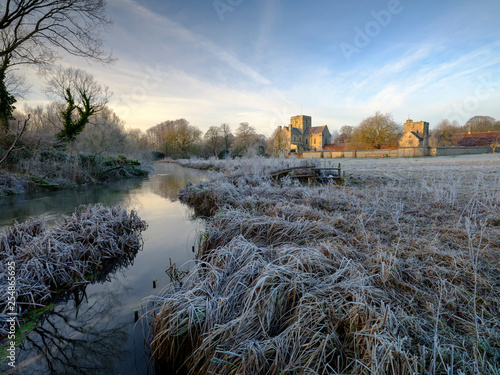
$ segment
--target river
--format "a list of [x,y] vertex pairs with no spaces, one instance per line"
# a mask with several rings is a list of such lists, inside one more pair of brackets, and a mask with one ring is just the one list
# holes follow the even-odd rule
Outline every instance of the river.
[[[80,374],[133,375],[154,374],[144,342],[144,331],[140,322],[134,325],[134,311],[139,310],[144,297],[157,293],[171,281],[165,271],[171,262],[180,266],[193,259],[192,247],[196,242],[197,234],[202,225],[201,221],[193,220],[193,211],[175,199],[176,192],[190,181],[195,183],[207,177],[207,172],[183,168],[174,164],[155,164],[155,173],[143,180],[127,180],[105,185],[54,192],[0,198],[0,232],[15,221],[22,222],[31,217],[43,216],[48,226],[53,224],[82,204],[102,203],[106,205],[120,204],[128,208],[138,211],[140,218],[148,222],[148,229],[143,233],[144,247],[132,261],[122,265],[106,276],[106,280],[88,285],[85,289],[68,296],[67,301],[59,301],[56,306],[43,316],[38,326],[25,337],[17,351],[15,374]],[[156,280],[156,290],[152,287]]]

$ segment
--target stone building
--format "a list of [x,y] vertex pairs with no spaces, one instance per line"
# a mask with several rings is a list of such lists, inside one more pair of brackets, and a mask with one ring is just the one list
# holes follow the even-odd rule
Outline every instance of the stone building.
[[292,152],[316,151],[323,150],[324,145],[330,142],[331,136],[327,125],[321,126],[312,126],[312,120],[311,116],[299,115],[291,117],[290,125],[281,129],[286,134],[289,144],[288,149]]
[[414,122],[409,118],[404,125],[404,132],[403,136],[399,139],[399,147],[429,147],[429,123],[424,121]]

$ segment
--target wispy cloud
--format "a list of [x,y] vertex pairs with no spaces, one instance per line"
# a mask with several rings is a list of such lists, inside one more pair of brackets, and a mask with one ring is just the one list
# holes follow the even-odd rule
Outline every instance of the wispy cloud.
[[[146,128],[166,119],[184,117],[204,129],[223,122],[234,124],[248,120],[262,133],[271,134],[275,125],[287,123],[290,116],[299,113],[302,104],[304,113],[312,115],[315,123],[327,123],[333,130],[347,123],[354,125],[375,111],[392,112],[398,121],[417,111],[430,123],[441,118],[443,112],[455,103],[462,103],[476,88],[480,77],[493,75],[498,82],[500,35],[494,16],[500,8],[499,2],[483,2],[466,5],[448,0],[432,5],[416,1],[390,23],[351,64],[339,57],[338,44],[346,38],[351,38],[353,26],[363,26],[370,14],[369,8],[383,9],[388,2],[369,2],[364,10],[347,2],[323,2],[317,4],[276,0],[260,2],[244,1],[221,23],[210,2],[199,0],[180,2],[173,0],[108,0],[108,11],[116,21],[106,38],[119,60],[112,68],[86,64],[68,57],[65,62],[88,70],[115,93],[112,104],[119,108],[128,107],[123,116],[129,126]],[[479,111],[500,119],[498,104],[500,93],[500,88],[487,100],[481,101]],[[470,18],[474,30],[463,32],[464,20]]]
[[280,11],[281,0],[267,0],[262,7],[261,13],[261,17],[258,34],[255,45],[255,49],[256,61],[260,61],[264,60],[268,50],[272,44],[273,38],[272,39],[273,28],[275,27],[277,18],[279,17]]
[[[180,49],[185,49],[187,45],[191,50],[193,59],[196,58],[195,54],[199,51],[209,55],[218,60],[226,64],[228,68],[233,69],[251,79],[256,83],[266,85],[271,83],[268,79],[251,67],[243,62],[235,55],[230,51],[224,49],[211,40],[202,35],[191,30],[163,15],[157,14],[132,0],[119,0],[120,6],[128,8],[128,12],[135,15],[139,18],[136,22],[140,25],[147,25],[157,36],[161,36],[173,40],[177,40],[180,44]],[[177,51],[167,51],[171,56],[175,56]],[[211,64],[218,63],[211,60]]]

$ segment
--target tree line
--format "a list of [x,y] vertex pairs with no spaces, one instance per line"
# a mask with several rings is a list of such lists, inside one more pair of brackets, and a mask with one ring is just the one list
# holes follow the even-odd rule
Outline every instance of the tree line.
[[[106,15],[106,2],[102,0],[73,0],[69,1],[49,0],[9,0],[0,2],[0,153],[0,162],[6,161],[8,156],[29,151],[54,148],[63,150],[70,146],[72,150],[84,150],[100,154],[118,149],[126,143],[130,145],[137,135],[137,131],[126,131],[123,123],[107,105],[111,94],[108,88],[101,85],[89,74],[81,69],[56,67],[62,53],[106,64],[115,60],[103,47],[102,34],[112,23]],[[48,77],[45,91],[53,101],[45,106],[16,108],[16,103],[29,89],[29,84],[17,69],[23,66],[34,68],[39,74]]]
[[[61,53],[107,64],[114,60],[113,56],[103,48],[103,34],[112,22],[106,14],[106,0],[73,0],[69,1],[49,0],[8,0],[0,3],[0,160],[4,162],[11,153],[20,155],[27,150],[31,152],[51,149],[75,152],[85,152],[97,155],[137,152],[152,149],[168,157],[209,156],[221,157],[266,154],[269,149],[266,137],[256,132],[254,127],[245,122],[240,123],[233,133],[228,124],[210,127],[204,136],[199,129],[184,119],[165,121],[143,132],[137,129],[126,130],[123,122],[108,105],[111,94],[110,89],[96,82],[93,76],[80,69],[57,67],[56,63],[61,59]],[[51,100],[50,104],[21,108],[16,108],[17,101],[29,90],[29,83],[17,71],[20,66],[32,67],[47,78],[45,92]]]
[[196,126],[191,124],[185,119],[171,120],[165,121],[148,129],[146,132],[147,141],[150,147],[160,153],[162,157],[173,158],[187,158],[192,156],[225,158],[230,157],[253,156],[259,155],[262,156],[267,155],[271,152],[269,140],[262,134],[258,134],[255,128],[247,122],[241,122],[237,127],[233,133],[229,124],[223,123],[218,126],[210,126],[204,135],[201,130]]
[[[382,114],[378,112],[373,116],[369,117],[360,122],[358,126],[345,125],[341,127],[339,132],[332,137],[334,142],[354,149],[373,148],[377,149],[384,148],[397,147],[398,141],[403,133],[403,126],[394,121],[391,114]],[[477,146],[477,137],[472,145],[471,138],[462,137],[466,133],[484,133],[500,131],[500,121],[488,116],[472,116],[466,123],[462,125],[455,121],[444,119],[437,124],[430,130],[429,139],[429,145],[433,147],[456,146]],[[484,139],[485,146],[489,146],[491,142],[485,134]]]
[[438,123],[433,129],[431,137],[431,142],[433,146],[470,146],[481,145],[479,144],[470,144],[471,138],[461,136],[470,132],[472,134],[476,133],[479,136],[475,139],[481,143],[481,137],[484,137],[487,142],[483,145],[490,146],[489,141],[484,133],[499,132],[500,130],[500,121],[490,116],[472,116],[464,125],[460,125],[457,121],[451,121],[445,119]]
[[[192,156],[235,157],[249,155],[275,155],[289,151],[289,140],[277,129],[270,138],[256,132],[255,128],[246,122],[241,122],[233,132],[227,123],[212,126],[204,133],[185,119],[169,120],[156,125],[143,132],[137,129],[126,130],[123,121],[107,106],[111,95],[110,89],[100,84],[88,73],[80,69],[59,67],[55,65],[63,53],[106,64],[113,61],[113,56],[103,48],[102,34],[111,24],[111,20],[106,16],[106,0],[73,0],[69,1],[49,0],[8,0],[0,3],[0,163],[6,160],[9,154],[28,150],[57,149],[91,153],[95,155],[148,152],[149,148],[166,157],[181,158]],[[346,125],[332,135],[332,140],[357,148],[381,148],[394,146],[403,132],[402,126],[394,121],[391,114],[377,113],[354,126]],[[443,119],[431,132],[430,146],[446,146],[461,145],[455,134],[469,132],[484,132],[500,130],[500,122],[489,116],[475,116],[463,125]],[[52,101],[47,105],[17,109],[16,102],[29,90],[29,85],[17,69],[21,66],[33,67],[47,78],[45,91]]]

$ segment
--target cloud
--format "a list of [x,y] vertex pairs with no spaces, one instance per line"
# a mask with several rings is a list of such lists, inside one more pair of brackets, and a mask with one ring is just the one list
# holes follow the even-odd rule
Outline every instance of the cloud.
[[127,8],[127,13],[137,17],[136,23],[136,27],[147,27],[155,40],[163,39],[163,48],[161,42],[156,46],[165,50],[165,44],[174,50],[165,51],[168,53],[167,59],[175,59],[176,53],[187,53],[191,59],[197,59],[197,53],[207,54],[220,61],[209,61],[209,64],[217,64],[221,62],[225,63],[228,67],[240,73],[254,81],[255,83],[268,86],[271,82],[265,77],[251,67],[240,60],[237,56],[221,47],[206,37],[189,29],[167,17],[154,12],[138,4],[132,0],[119,0],[119,5],[122,8]]
[[256,61],[262,61],[267,53],[267,49],[272,41],[271,35],[277,19],[280,13],[280,0],[267,0],[263,5],[261,12],[261,20],[258,33],[257,39],[255,45],[255,49]]

